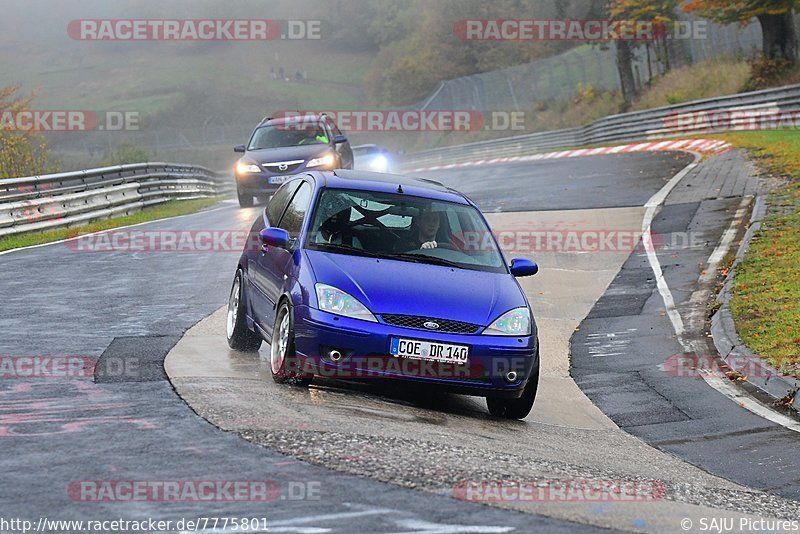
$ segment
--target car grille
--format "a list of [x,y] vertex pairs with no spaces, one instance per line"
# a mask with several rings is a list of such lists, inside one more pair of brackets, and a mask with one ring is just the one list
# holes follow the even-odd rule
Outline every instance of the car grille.
[[278,174],[288,174],[292,172],[301,166],[304,162],[304,160],[293,160],[295,161],[274,162],[268,163],[264,163],[263,167],[270,172]]
[[[431,332],[470,334],[476,333],[482,326],[476,324],[444,319],[405,315],[384,314],[380,316],[386,324],[408,328],[424,330]],[[439,329],[430,329],[423,326],[427,322],[434,322],[439,325]]]

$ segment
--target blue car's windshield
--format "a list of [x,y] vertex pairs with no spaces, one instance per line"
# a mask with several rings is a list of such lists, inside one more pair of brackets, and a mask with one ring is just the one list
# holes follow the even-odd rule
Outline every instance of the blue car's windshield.
[[328,144],[328,138],[325,131],[321,125],[311,125],[306,123],[302,127],[277,125],[267,125],[257,128],[253,134],[247,149],[251,151],[272,148],[298,146],[317,144]]
[[436,264],[466,269],[496,272],[507,272],[495,240],[480,214],[473,206],[401,194],[339,189],[325,189],[319,196],[305,245],[307,248],[345,254],[379,257],[404,261]]

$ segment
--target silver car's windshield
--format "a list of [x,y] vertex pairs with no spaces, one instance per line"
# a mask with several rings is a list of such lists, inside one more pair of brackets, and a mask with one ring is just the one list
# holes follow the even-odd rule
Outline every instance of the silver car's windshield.
[[292,126],[280,126],[266,125],[256,129],[251,139],[247,149],[251,151],[272,148],[297,146],[321,144],[328,144],[328,138],[322,126],[313,126],[301,128],[297,128]]

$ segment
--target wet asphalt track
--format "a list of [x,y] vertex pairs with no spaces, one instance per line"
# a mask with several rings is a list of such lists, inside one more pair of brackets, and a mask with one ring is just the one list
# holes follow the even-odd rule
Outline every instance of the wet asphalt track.
[[[224,303],[238,253],[94,253],[73,251],[62,243],[0,256],[3,271],[0,355],[85,355],[94,357],[135,353],[144,370],[130,380],[95,384],[87,380],[18,379],[2,381],[0,465],[6,475],[0,497],[4,517],[101,518],[150,516],[164,519],[205,515],[267,515],[272,524],[287,529],[344,527],[365,531],[419,531],[437,524],[512,527],[525,532],[532,526],[573,529],[575,525],[424,494],[307,465],[263,449],[218,430],[193,414],[173,391],[160,370],[161,360],[182,333]],[[473,169],[435,176],[469,194],[486,212],[640,206],[689,160],[688,156],[669,154],[633,154],[621,156],[554,161],[533,166],[511,165],[485,170]],[[194,479],[276,480],[283,491],[291,481],[319,481],[326,490],[319,501],[283,500],[266,505],[250,503],[204,505],[181,503],[88,503],[71,501],[64,488],[72,481],[101,479],[149,480]],[[259,209],[241,210],[227,203],[219,208],[175,220],[150,223],[144,227],[155,229],[233,230],[247,228]],[[747,428],[765,424],[732,405],[725,408]],[[724,475],[735,461],[708,462],[708,467]],[[623,396],[610,403],[598,402],[619,423],[612,407],[626,404]],[[692,398],[702,409],[726,399]],[[575,375],[581,385],[594,383],[587,373]],[[686,430],[671,425],[673,440]],[[697,212],[687,209],[684,218]]]

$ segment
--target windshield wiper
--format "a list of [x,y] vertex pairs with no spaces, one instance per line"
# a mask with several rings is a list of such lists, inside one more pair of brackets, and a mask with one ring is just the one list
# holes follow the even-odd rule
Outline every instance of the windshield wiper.
[[387,258],[392,259],[400,259],[407,260],[419,263],[427,263],[456,268],[464,268],[461,264],[448,260],[436,257],[421,254],[407,253],[395,253],[393,254],[386,255]]
[[381,257],[381,255],[379,254],[355,247],[349,245],[333,243],[314,243],[310,246],[316,249],[322,249],[336,251],[369,257]]

